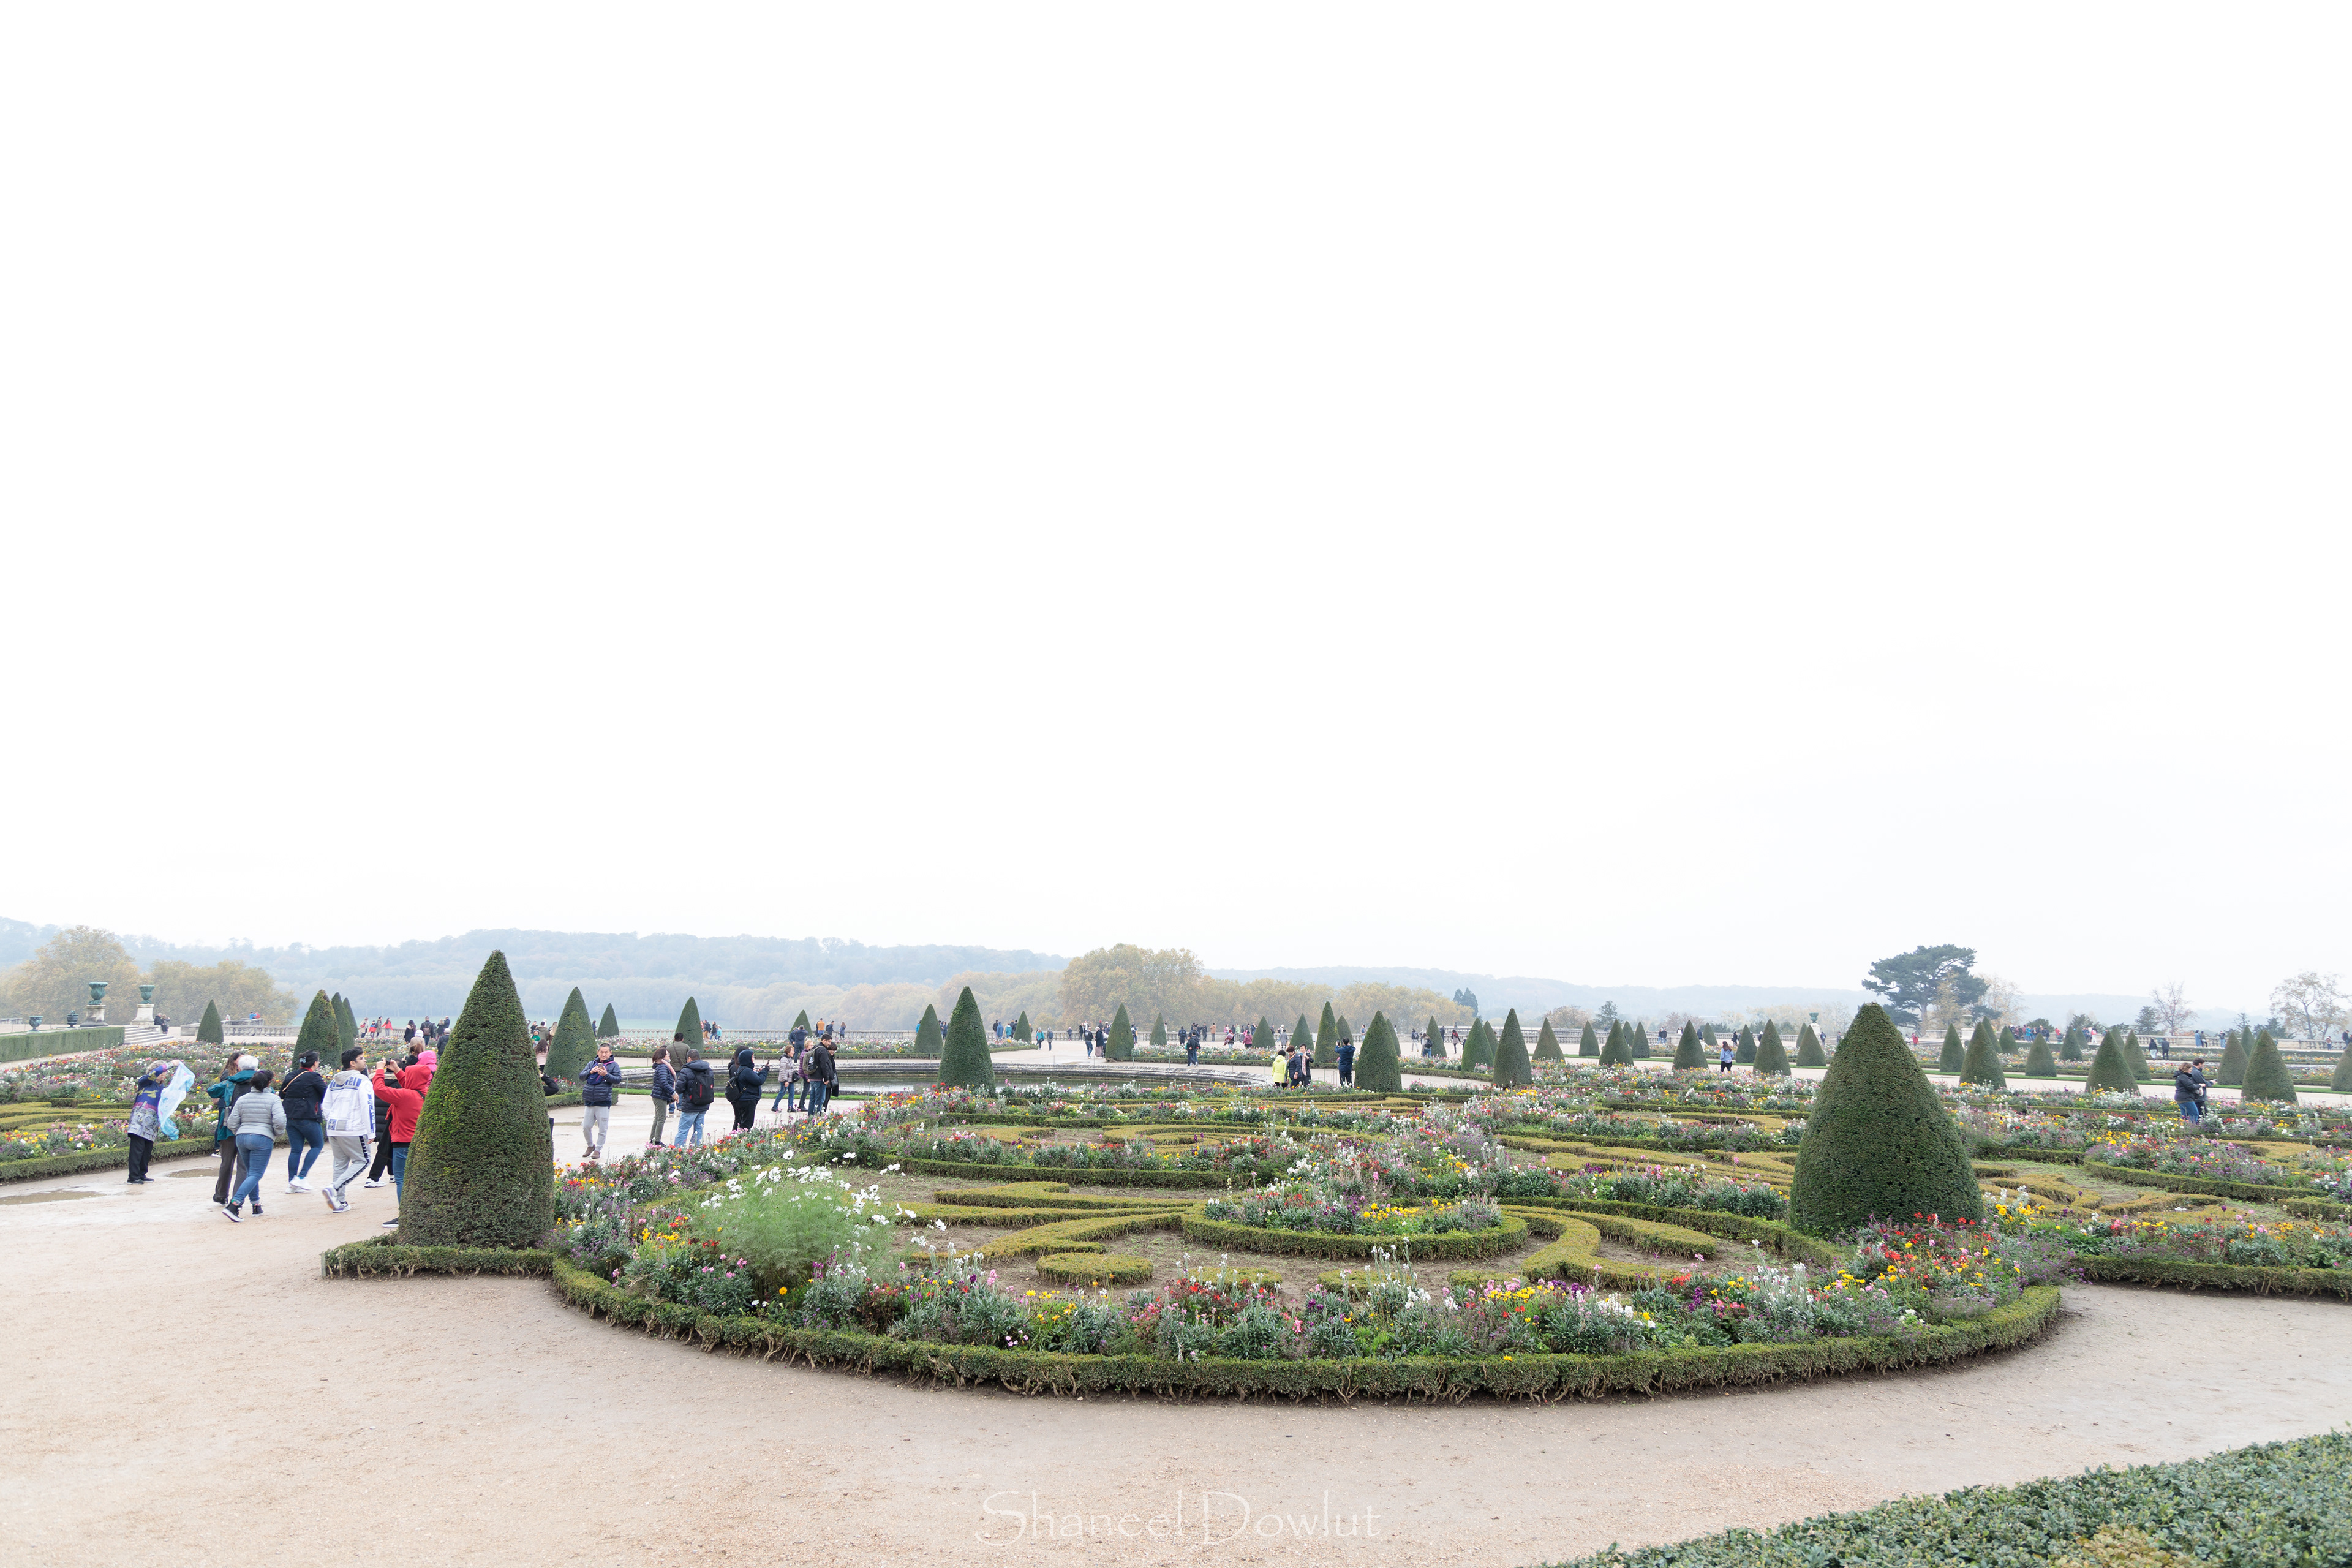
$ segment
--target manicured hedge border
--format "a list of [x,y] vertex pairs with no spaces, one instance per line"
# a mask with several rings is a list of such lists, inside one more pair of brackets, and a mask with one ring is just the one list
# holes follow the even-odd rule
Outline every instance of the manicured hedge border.
[[455,1275],[547,1276],[557,1259],[555,1252],[538,1249],[508,1249],[402,1245],[395,1237],[370,1238],[331,1249],[321,1255],[321,1270],[324,1277],[348,1279],[404,1277],[419,1274]]
[[[27,1180],[89,1171],[128,1168],[128,1147],[116,1147],[80,1153],[0,1163],[0,1183]],[[208,1134],[159,1142],[151,1157],[151,1163],[169,1160],[214,1155],[218,1150]]]
[[2336,1204],[2312,1189],[2189,1176],[2145,1170],[2107,1162],[2087,1160],[2081,1150],[2018,1149],[2010,1151],[1979,1152],[1975,1158],[2019,1162],[2079,1165],[2087,1173],[2119,1184],[2141,1186],[2182,1193],[2235,1198],[2242,1201],[2281,1203],[2292,1201],[2325,1205],[2336,1218],[2344,1216],[2345,1205]]
[[1490,1257],[1525,1246],[1528,1233],[1526,1222],[1507,1216],[1502,1225],[1476,1231],[1435,1233],[1412,1237],[1342,1235],[1243,1226],[1187,1213],[1181,1222],[1186,1238],[1265,1255],[1370,1259],[1377,1252],[1407,1254],[1417,1262]]
[[1003,1183],[1046,1182],[1100,1186],[1151,1186],[1205,1190],[1254,1189],[1281,1172],[1251,1167],[1230,1172],[1105,1170],[1081,1170],[1038,1166],[992,1164],[899,1156],[878,1160],[862,1157],[841,1161],[862,1168],[895,1164],[907,1173],[973,1179],[996,1178]]
[[2089,1256],[2079,1258],[2085,1278],[2096,1281],[2227,1290],[2243,1290],[2258,1294],[2332,1295],[2352,1300],[2352,1270],[2213,1264],[2170,1259]]
[[1572,1214],[1580,1212],[1617,1215],[1681,1226],[1720,1237],[1760,1243],[1780,1256],[1806,1263],[1809,1268],[1838,1268],[1842,1259],[1834,1248],[1780,1222],[1717,1211],[1601,1200],[1538,1197],[1503,1200],[1510,1206],[1552,1209]]

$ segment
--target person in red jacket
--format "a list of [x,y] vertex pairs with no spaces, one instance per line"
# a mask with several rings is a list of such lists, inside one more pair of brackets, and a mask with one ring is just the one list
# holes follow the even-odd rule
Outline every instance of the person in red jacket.
[[[394,1077],[391,1084],[387,1085],[384,1068],[379,1068],[373,1079],[374,1095],[390,1108],[386,1140],[392,1151],[390,1168],[397,1199],[403,1189],[406,1157],[425,1097],[420,1088],[402,1087],[409,1078],[422,1078],[429,1087],[429,1074],[419,1074],[415,1069]],[[387,1226],[397,1226],[397,1216],[383,1223]]]

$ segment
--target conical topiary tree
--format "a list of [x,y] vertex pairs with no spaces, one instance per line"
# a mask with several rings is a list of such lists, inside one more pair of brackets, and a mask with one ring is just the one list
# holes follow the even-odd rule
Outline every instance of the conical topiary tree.
[[1811,1025],[1809,1021],[1801,1027],[1795,1066],[1801,1068],[1826,1068],[1829,1064],[1828,1058]]
[[1907,1219],[1916,1213],[1947,1219],[1982,1219],[1982,1196],[1972,1170],[1969,1147],[1903,1037],[1879,1004],[1862,1007],[1822,1083],[1799,1146],[1790,1193],[1790,1219],[1801,1230],[1827,1237],[1849,1232],[1873,1217]]
[[1490,1070],[1494,1067],[1496,1043],[1494,1032],[1485,1019],[1475,1019],[1469,1037],[1465,1042],[1464,1067]]
[[1705,1026],[1700,1033],[1704,1049],[1709,1056],[1716,1052],[1719,1044],[1715,1026],[1711,1023]]
[[703,1025],[696,999],[690,995],[681,1011],[675,1032],[681,1037],[690,1050],[698,1054],[704,1049]]
[[2231,1029],[2227,1035],[2225,1047],[2217,1067],[2214,1081],[2220,1085],[2234,1087],[2242,1086],[2244,1082],[2249,1055],[2242,1032]]
[[1754,1071],[1759,1076],[1787,1076],[1790,1070],[1790,1064],[1776,1023],[1769,1020],[1757,1044],[1754,1060]]
[[1626,1026],[1621,1022],[1612,1022],[1606,1043],[1602,1049],[1599,1059],[1601,1066],[1606,1067],[1630,1064],[1631,1059],[1630,1047],[1625,1041]]
[[813,1026],[810,1016],[806,1010],[803,1009],[797,1015],[792,1026],[805,1031],[810,1030]]
[[1122,1002],[1117,1008],[1107,1037],[1105,1053],[1108,1059],[1117,1061],[1130,1061],[1134,1059],[1136,1036],[1126,1005]]
[[320,1062],[331,1072],[340,1060],[341,1033],[332,1005],[327,994],[322,991],[316,993],[302,1020],[294,1050],[297,1057],[307,1052],[318,1052]]
[[1508,1010],[1496,1046],[1494,1063],[1494,1084],[1498,1089],[1529,1086],[1534,1081],[1530,1060],[1515,1007]]
[[1336,1066],[1336,1051],[1339,1041],[1339,1023],[1332,1003],[1327,1001],[1323,1008],[1321,1017],[1315,1035],[1314,1061],[1317,1066]]
[[575,1084],[593,1051],[595,1043],[582,993],[576,986],[571,993],[559,1017],[554,1035],[549,1045],[545,1071],[551,1076]]
[[1967,1047],[1959,1078],[1961,1082],[1993,1089],[2006,1089],[2006,1080],[2003,1064],[1991,1030],[1988,1025],[1979,1020]]
[[2087,1038],[2080,1025],[2070,1024],[2062,1039],[2059,1054],[2061,1059],[2070,1062],[2084,1060]]
[[1580,1033],[1578,1054],[1580,1058],[1598,1058],[1602,1053],[1592,1024],[1589,1019],[1583,1026]]
[[1678,1042],[1672,1068],[1676,1071],[1706,1070],[1706,1063],[1700,1034],[1687,1019]]
[[1168,1043],[1168,1033],[1163,1015],[1155,1014],[1155,1021],[1149,1037],[1150,1045],[1156,1047],[1165,1047]]
[[216,1003],[208,999],[195,1035],[196,1041],[203,1044],[220,1045],[224,1044],[224,1032]]
[[1339,1041],[1341,1046],[1356,1044],[1356,1037],[1349,1020],[1343,1014],[1338,1016]]
[[2341,1094],[2352,1093],[2352,1047],[2348,1047],[2339,1053],[2339,1058],[2329,1080],[2330,1092]]
[[1554,1032],[1550,1019],[1548,1016],[1542,1020],[1537,1043],[1532,1053],[1532,1059],[1537,1062],[1565,1060],[1564,1054]]
[[2137,1093],[2137,1084],[2123,1049],[2120,1035],[2110,1029],[2104,1037],[2092,1061],[2084,1085],[2085,1093],[2107,1092]]
[[[963,987],[953,1007],[940,1054],[939,1081],[943,1085],[992,1089],[995,1082],[987,1031],[971,989]],[[926,1023],[937,1033],[939,1026],[935,1010],[927,1009]]]
[[[1315,1038],[1314,1029],[1305,1014],[1301,1014],[1293,1027],[1288,1043],[1294,1046],[1311,1046]],[[1259,1041],[1259,1047],[1271,1052],[1276,1047],[1271,1037]]]
[[2145,1050],[2138,1040],[2136,1030],[2126,1027],[2124,1032],[2123,1043],[2126,1058],[2133,1068],[2136,1081],[2145,1083],[2152,1080],[2154,1076],[2152,1068]]
[[2026,1076],[2033,1078],[2054,1078],[2057,1073],[2057,1065],[2052,1049],[2046,1039],[2037,1035],[2029,1048],[2025,1071]]
[[1254,1048],[1271,1051],[1273,1047],[1274,1033],[1270,1020],[1262,1015],[1250,1037]]
[[331,1057],[322,1055],[322,1062],[340,1062],[340,1051],[354,1047],[358,1038],[359,1027],[355,1014],[348,998],[338,994],[333,999],[334,1016],[338,1037],[337,1053]]
[[928,1003],[919,1024],[913,1047],[914,1055],[920,1059],[942,1057],[944,1047],[942,1028],[934,1005]]
[[1353,1074],[1355,1089],[1368,1092],[1396,1093],[1402,1089],[1399,1043],[1394,1027],[1386,1019],[1384,1014],[1377,1011],[1360,1048]]
[[1628,1042],[1631,1056],[1634,1060],[1648,1059],[1654,1055],[1645,1019],[1629,1026]]
[[1735,1048],[1735,1062],[1741,1064],[1753,1064],[1757,1061],[1758,1046],[1757,1037],[1753,1026],[1742,1026]]
[[1964,1047],[1956,1024],[1948,1024],[1937,1069],[1939,1073],[1957,1075],[1964,1070],[1966,1056]]
[[411,1144],[400,1206],[399,1238],[404,1245],[509,1248],[540,1247],[552,1224],[551,1131],[523,1008],[502,952],[490,953],[442,1050]]
[[1012,1037],[1013,1040],[1023,1043],[1034,1043],[1034,1029],[1024,1008],[1018,1016],[1013,1028]]
[[1423,1035],[1423,1054],[1427,1057],[1444,1058],[1447,1054],[1441,1027],[1434,1016],[1430,1016]]
[[2298,1103],[2297,1090],[2291,1073],[2268,1029],[2258,1032],[2254,1047],[2249,1055],[2241,1100],[2291,1104]]
[[601,1039],[617,1038],[622,1031],[614,1005],[608,1003],[599,1021],[596,1030],[596,1037]]

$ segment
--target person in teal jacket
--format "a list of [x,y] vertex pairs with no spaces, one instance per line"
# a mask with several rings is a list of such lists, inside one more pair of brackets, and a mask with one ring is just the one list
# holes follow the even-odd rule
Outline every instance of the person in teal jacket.
[[221,1080],[205,1088],[206,1094],[217,1102],[214,1136],[220,1162],[213,1200],[216,1206],[226,1208],[232,1186],[243,1177],[243,1162],[237,1143],[226,1128],[227,1114],[254,1078],[258,1060],[247,1054],[234,1058],[233,1069]]

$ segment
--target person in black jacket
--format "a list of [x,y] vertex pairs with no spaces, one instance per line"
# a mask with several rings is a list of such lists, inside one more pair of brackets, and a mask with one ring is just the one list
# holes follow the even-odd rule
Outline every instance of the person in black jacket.
[[317,1052],[305,1052],[298,1058],[295,1074],[282,1086],[281,1096],[288,1126],[289,1152],[289,1193],[310,1191],[304,1178],[323,1148],[326,1141],[321,1108],[327,1087],[324,1078],[315,1070],[319,1060]]
[[746,1046],[737,1051],[730,1074],[725,1095],[734,1110],[734,1131],[746,1131],[753,1126],[757,1110],[770,1069],[757,1068],[753,1050]]
[[2203,1060],[2200,1058],[2175,1073],[2175,1103],[2185,1122],[2194,1125],[2200,1123],[2206,1100],[2207,1081],[2202,1071]]
[[[652,1055],[652,1080],[650,1098],[653,1107],[653,1121],[648,1141],[648,1147],[660,1147],[666,1121],[675,1101],[677,1084],[677,1074],[669,1060],[669,1047],[656,1045]],[[681,1032],[674,1032],[674,1043],[683,1047],[684,1037]]]
[[807,1114],[813,1116],[824,1113],[830,1096],[838,1086],[835,1059],[827,1043],[821,1038],[803,1058],[803,1068],[807,1079]]

